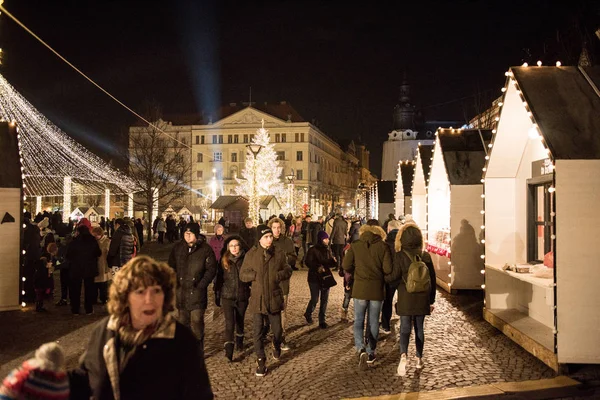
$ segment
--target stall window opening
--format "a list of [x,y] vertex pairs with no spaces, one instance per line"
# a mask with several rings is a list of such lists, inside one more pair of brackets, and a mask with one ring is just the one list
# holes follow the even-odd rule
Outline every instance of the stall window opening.
[[553,208],[552,199],[552,194],[549,192],[552,182],[548,179],[542,182],[528,183],[528,234],[527,253],[528,262],[542,262],[544,259],[544,255],[552,250],[552,244],[551,235],[553,234],[552,227],[551,212]]

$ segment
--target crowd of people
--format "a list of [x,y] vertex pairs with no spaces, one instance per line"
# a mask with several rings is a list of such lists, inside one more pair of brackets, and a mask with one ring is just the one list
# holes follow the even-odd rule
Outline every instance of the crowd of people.
[[[158,262],[147,256],[137,255],[141,241],[133,220],[116,218],[110,240],[105,226],[92,226],[85,218],[78,221],[71,239],[65,243],[47,236],[52,229],[46,218],[36,223],[26,214],[26,234],[38,241],[39,254],[30,254],[31,243],[26,242],[28,257],[34,258],[36,311],[44,311],[43,300],[49,289],[53,269],[60,269],[61,299],[57,305],[70,303],[72,313],[79,314],[82,283],[84,290],[84,309],[89,315],[95,302],[106,303],[109,316],[98,325],[78,368],[66,372],[60,361],[60,348],[46,349],[55,361],[45,362],[30,360],[6,379],[0,390],[0,397],[8,399],[15,390],[13,375],[25,370],[36,376],[35,368],[51,368],[53,384],[45,384],[72,398],[129,398],[140,391],[163,398],[212,398],[212,393],[204,362],[204,318],[208,304],[209,286],[213,285],[215,306],[222,308],[224,316],[224,352],[227,360],[235,362],[234,353],[244,348],[244,322],[247,312],[251,313],[253,346],[256,357],[256,376],[268,374],[265,344],[271,341],[273,360],[291,348],[286,333],[286,318],[291,275],[302,267],[307,268],[307,291],[311,294],[303,317],[310,325],[318,303],[318,327],[327,330],[327,311],[330,288],[337,284],[333,271],[342,278],[344,293],[340,317],[347,322],[350,302],[354,304],[354,339],[359,370],[377,361],[376,351],[380,330],[389,333],[394,299],[397,291],[396,313],[400,318],[399,346],[401,355],[396,374],[404,376],[409,366],[408,348],[411,331],[415,332],[416,354],[415,369],[423,368],[424,320],[435,308],[435,272],[430,255],[425,251],[421,230],[412,220],[398,221],[392,214],[381,227],[377,220],[346,219],[340,212],[327,217],[274,216],[255,227],[251,218],[246,218],[239,234],[228,234],[225,227],[217,223],[210,239],[202,233],[198,223],[191,221],[167,236],[169,241],[182,237],[173,246],[167,263]],[[177,383],[178,393],[165,393],[165,382]],[[151,368],[157,362],[171,367],[166,371]],[[161,219],[157,219],[155,230],[160,241]],[[142,389],[135,384],[142,379],[149,384]],[[20,379],[27,379],[28,374],[21,373]]]

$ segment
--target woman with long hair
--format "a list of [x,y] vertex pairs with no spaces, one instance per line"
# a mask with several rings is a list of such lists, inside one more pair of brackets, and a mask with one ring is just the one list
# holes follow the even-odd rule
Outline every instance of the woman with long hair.
[[[240,236],[235,235],[227,238],[224,243],[223,247],[215,284],[215,302],[217,306],[222,306],[225,317],[225,356],[229,361],[233,361],[234,346],[239,351],[243,350],[244,331],[244,319],[250,295],[250,284],[239,280],[239,273],[248,247]],[[234,329],[235,331],[235,344],[234,341]]]

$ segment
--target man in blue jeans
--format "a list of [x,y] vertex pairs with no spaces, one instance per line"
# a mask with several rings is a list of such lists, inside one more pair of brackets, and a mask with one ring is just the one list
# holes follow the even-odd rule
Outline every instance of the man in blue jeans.
[[[358,363],[359,369],[364,369],[370,364],[374,363],[376,359],[375,353],[379,331],[379,321],[384,295],[384,276],[392,273],[392,261],[390,249],[385,242],[386,234],[380,226],[367,224],[360,228],[359,239],[352,244],[343,260],[342,266],[345,271],[352,274],[354,279],[352,294],[354,301],[354,310],[355,314],[354,331],[355,346],[358,353]],[[370,334],[368,343],[365,349],[364,333],[365,327],[365,315],[368,309],[367,329]]]

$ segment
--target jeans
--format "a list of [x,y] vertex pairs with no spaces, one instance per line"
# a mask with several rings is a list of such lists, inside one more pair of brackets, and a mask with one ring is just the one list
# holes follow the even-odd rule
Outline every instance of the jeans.
[[84,292],[84,304],[85,312],[89,314],[93,312],[93,305],[96,300],[97,291],[95,286],[94,277],[89,278],[80,278],[72,279],[69,291],[71,304],[72,313],[77,314],[79,313],[81,296],[82,282],[83,280]]
[[367,330],[370,334],[366,350],[368,354],[374,354],[377,342],[379,330],[379,319],[382,305],[382,301],[367,300],[355,299],[354,300],[354,311],[355,315],[354,330],[355,347],[359,351],[365,348],[364,339],[364,332],[365,314],[368,312]]
[[382,328],[386,330],[390,330],[390,321],[392,316],[393,300],[397,288],[390,286],[386,284],[385,289],[386,293],[382,308],[381,323]]
[[222,302],[222,307],[224,312],[225,322],[225,343],[229,342],[233,342],[234,336],[234,329],[237,336],[244,336],[244,319],[248,303],[247,301],[235,301],[223,299]]
[[414,325],[416,348],[416,355],[419,359],[422,357],[424,345],[424,323],[425,315],[420,315],[418,316],[400,316],[400,354],[407,354],[408,350],[408,346],[412,327]]
[[189,311],[183,310],[178,310],[179,315],[179,322],[185,326],[189,327],[199,341],[201,346],[201,350],[204,351],[204,315],[206,310],[201,308]]
[[[265,315],[258,313],[253,315],[253,331],[254,349],[256,354],[259,359],[265,359],[265,355],[263,339],[264,317]],[[282,338],[281,314],[278,313],[266,315],[269,321],[273,335],[273,344],[275,348],[280,349]]]
[[350,301],[351,299],[351,291],[345,290],[344,293],[344,297],[342,307],[344,310],[348,310]]
[[343,255],[343,249],[345,245],[343,244],[332,244],[332,251],[333,255],[336,259],[338,268],[341,268]]
[[305,313],[305,316],[312,318],[312,313],[313,313],[320,296],[319,321],[320,324],[325,323],[326,315],[326,310],[328,302],[329,288],[321,288],[320,284],[315,282],[308,282],[311,298],[308,303]]

